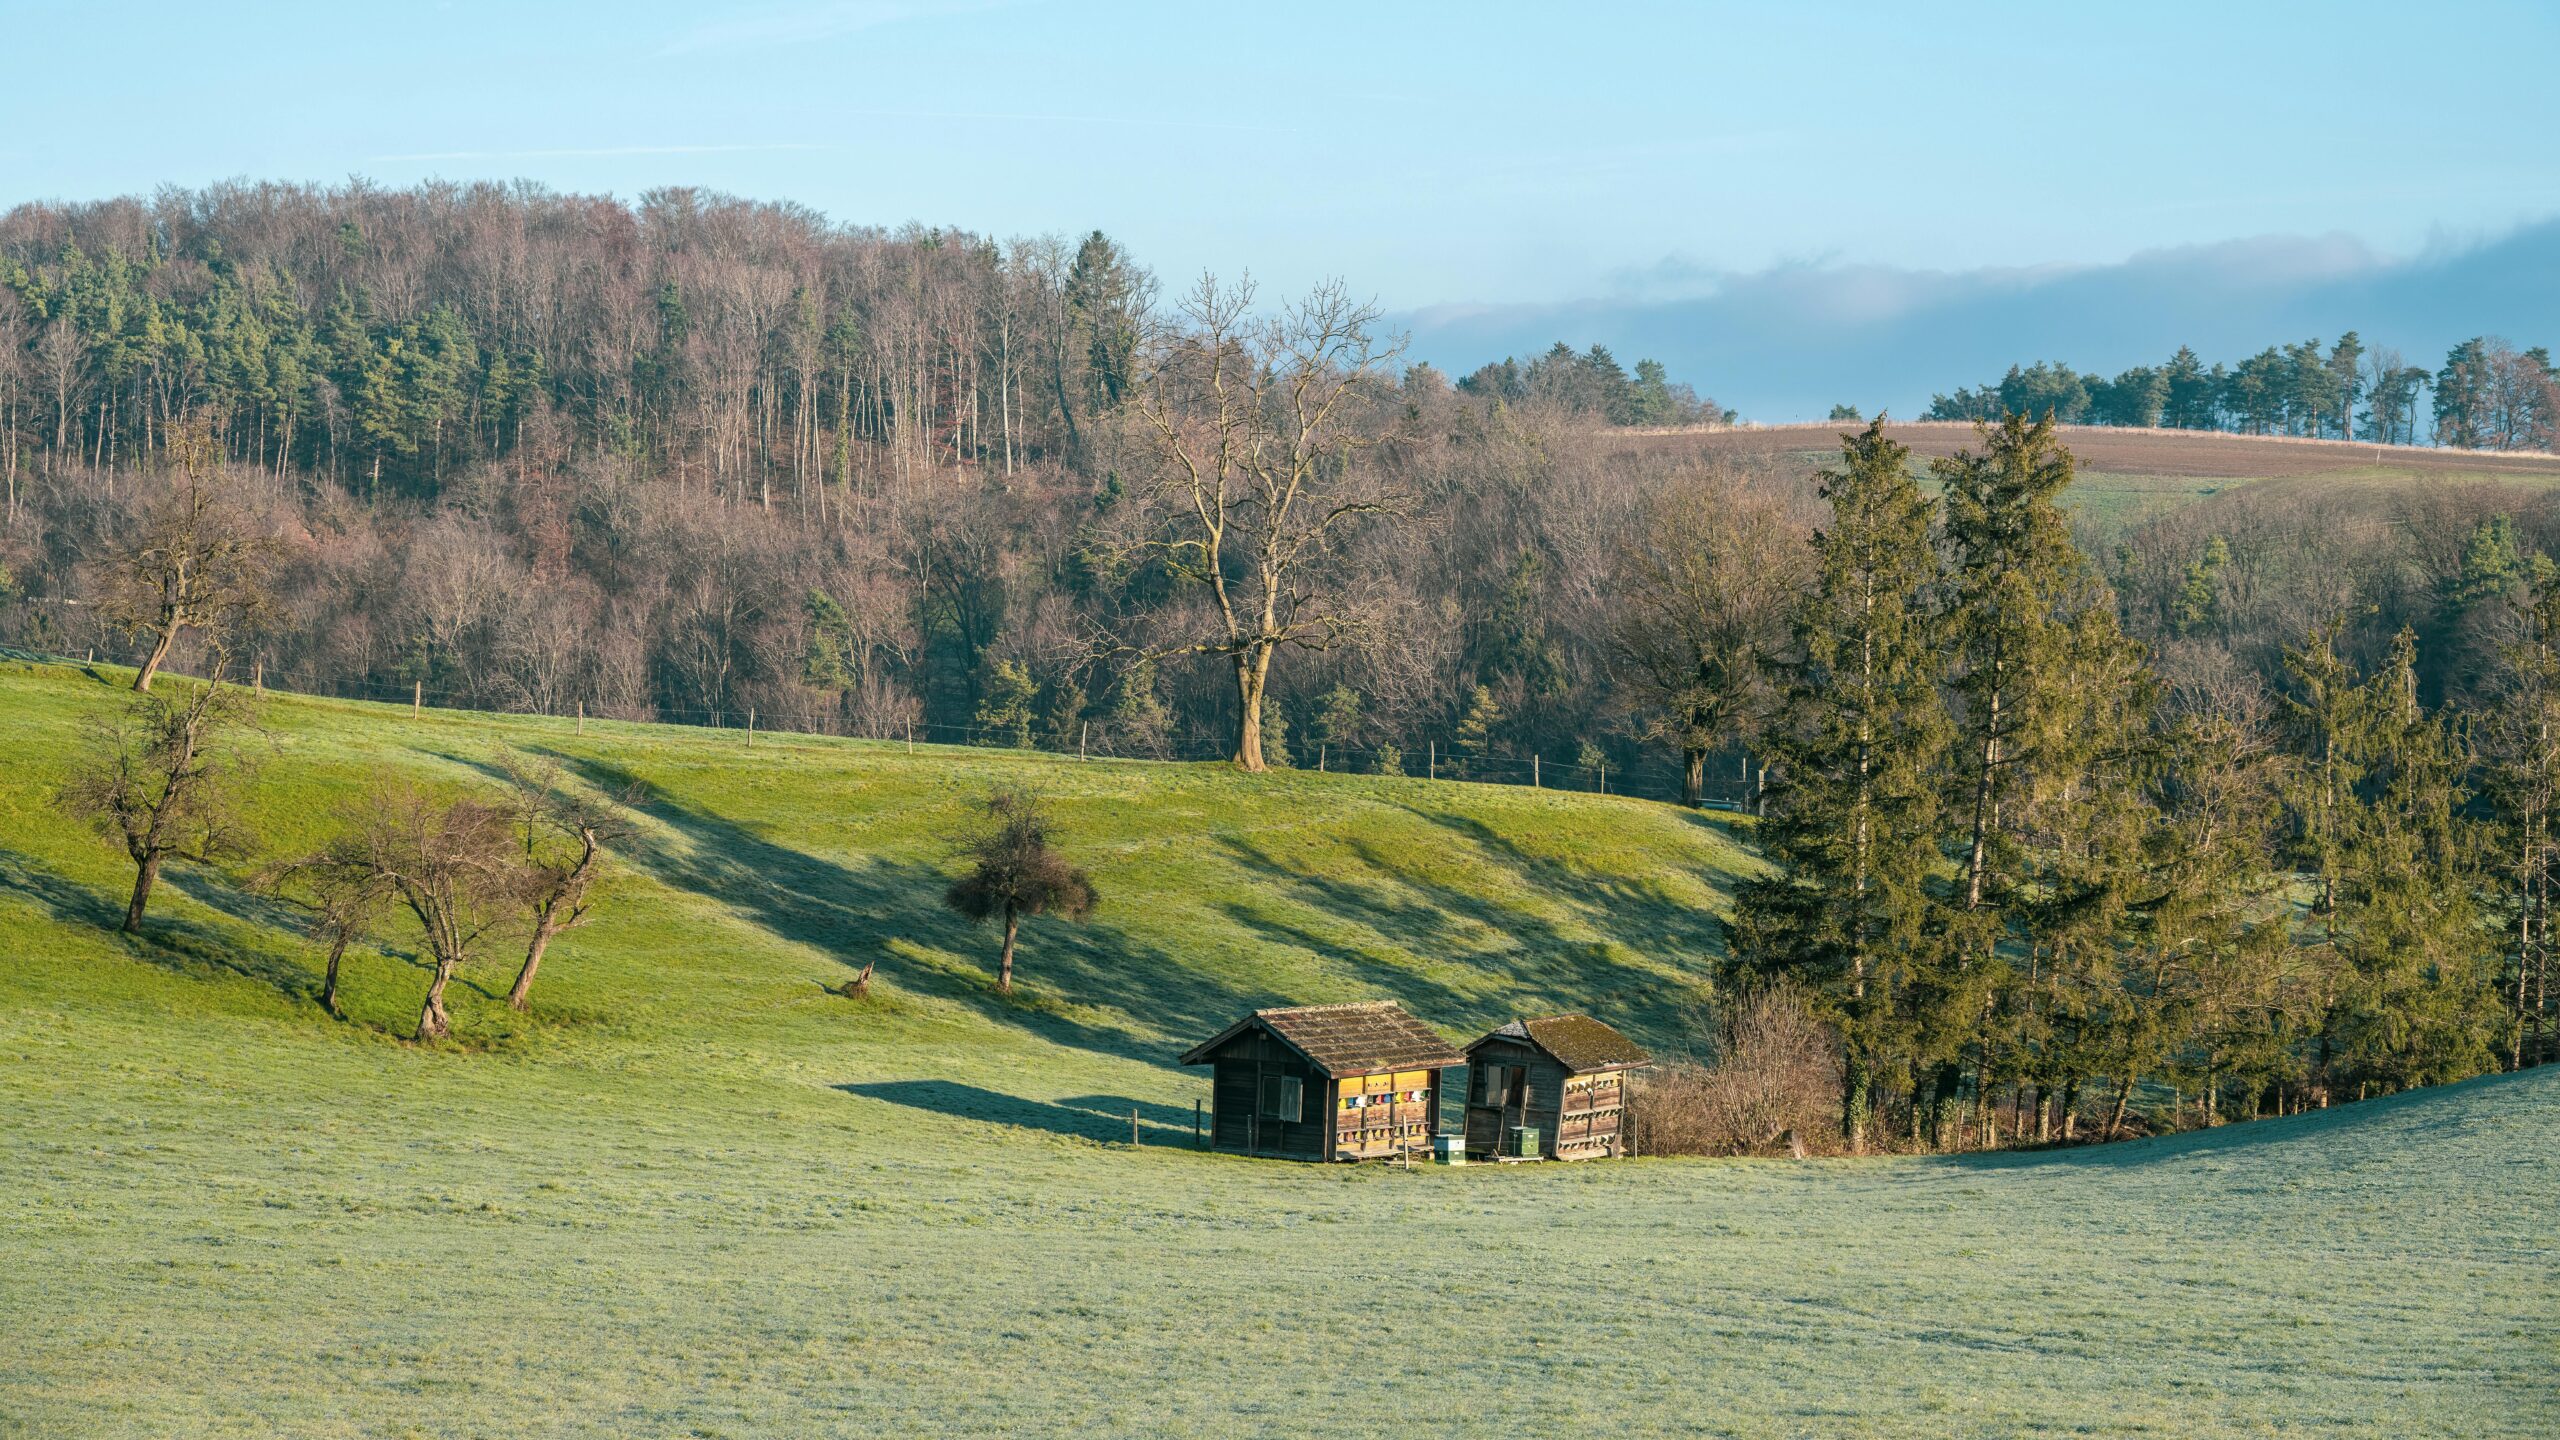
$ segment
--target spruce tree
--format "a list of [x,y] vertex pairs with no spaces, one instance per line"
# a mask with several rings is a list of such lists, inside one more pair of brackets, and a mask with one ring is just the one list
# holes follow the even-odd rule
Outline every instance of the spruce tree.
[[2490,868],[2496,873],[2497,908],[2509,941],[2499,989],[2508,1006],[2510,1030],[2502,1058],[2513,1069],[2550,1059],[2553,884],[2560,875],[2560,579],[2545,566],[2521,615],[2523,637],[2507,647],[2503,681],[2483,725],[2483,778],[2497,821]]
[[2028,801],[2036,785],[2067,763],[2058,748],[2089,707],[2074,703],[2074,618],[2102,602],[2089,568],[2071,538],[2057,501],[2073,477],[2073,458],[2056,440],[2053,424],[2014,414],[1982,431],[1983,447],[1932,463],[1943,490],[1949,555],[1946,642],[1956,713],[1946,792],[1954,874],[1947,895],[1947,957],[1918,984],[1918,1059],[1931,1090],[1927,1128],[1933,1144],[1942,1142],[1967,1057],[1985,1074],[1988,1025],[2022,943],[2017,903],[2026,880]]
[[2392,1090],[2462,1079],[2491,1068],[2495,1038],[2491,935],[2476,906],[2478,875],[2473,822],[2465,817],[2467,748],[2462,735],[2418,702],[2416,637],[2404,627],[2364,691],[2368,802],[2358,844],[2350,854],[2340,894],[2346,985],[2329,1023],[2338,1056],[2363,1089]]
[[1774,765],[1759,842],[1774,871],[1743,886],[1727,931],[1734,958],[1750,972],[1794,978],[1808,988],[1840,1030],[1845,1052],[1844,1134],[1854,1150],[1868,1141],[1879,1078],[1910,1055],[1906,998],[1913,969],[1935,942],[1925,881],[1937,864],[1938,798],[1933,783],[1948,733],[1935,685],[1936,624],[1930,606],[1939,566],[1930,535],[1931,505],[1912,478],[1906,448],[1886,438],[1882,417],[1843,444],[1843,464],[1822,480],[1831,522],[1814,536],[1817,579],[1793,618],[1794,656],[1784,715],[1767,742]]

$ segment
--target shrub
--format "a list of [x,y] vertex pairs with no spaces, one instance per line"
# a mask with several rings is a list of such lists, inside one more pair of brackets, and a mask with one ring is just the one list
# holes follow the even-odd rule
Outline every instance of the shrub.
[[1639,1077],[1628,1099],[1637,1144],[1642,1153],[1672,1155],[1741,1155],[1782,1148],[1791,1130],[1808,1148],[1830,1148],[1836,1140],[1842,1093],[1835,1038],[1794,991],[1781,987],[1754,992],[1725,1009],[1704,1037],[1712,1046],[1709,1063],[1673,1063]]

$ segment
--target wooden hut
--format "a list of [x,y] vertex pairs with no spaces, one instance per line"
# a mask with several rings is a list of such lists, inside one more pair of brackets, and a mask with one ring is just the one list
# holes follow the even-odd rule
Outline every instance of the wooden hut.
[[1438,1126],[1441,1073],[1463,1057],[1436,1033],[1393,1001],[1261,1009],[1180,1057],[1183,1064],[1213,1067],[1211,1147],[1235,1153],[1312,1160],[1356,1160],[1427,1148]]
[[1622,1154],[1621,1137],[1626,1071],[1650,1064],[1648,1055],[1614,1028],[1585,1015],[1567,1015],[1512,1021],[1473,1043],[1466,1052],[1471,1074],[1465,1125],[1466,1145],[1472,1154],[1508,1155],[1507,1140],[1520,1126],[1537,1128],[1537,1153],[1549,1159],[1579,1159]]

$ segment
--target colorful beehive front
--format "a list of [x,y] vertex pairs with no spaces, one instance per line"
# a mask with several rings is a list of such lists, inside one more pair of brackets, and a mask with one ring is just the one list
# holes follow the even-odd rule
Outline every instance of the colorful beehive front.
[[1240,1153],[1323,1160],[1380,1158],[1428,1148],[1438,1127],[1441,1071],[1463,1059],[1445,1040],[1393,1002],[1260,1009],[1181,1057],[1183,1063],[1213,1066],[1211,1147]]

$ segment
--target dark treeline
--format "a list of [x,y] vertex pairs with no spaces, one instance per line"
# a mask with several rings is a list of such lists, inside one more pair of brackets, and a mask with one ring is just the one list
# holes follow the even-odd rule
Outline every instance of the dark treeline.
[[[2059,505],[2074,469],[2049,424],[2011,415],[1975,450],[1932,463],[1933,501],[1880,425],[1850,439],[1821,492],[1829,510],[1769,674],[1774,699],[1760,744],[1773,759],[1763,844],[1778,873],[1746,887],[1728,930],[1737,978],[1781,978],[1806,988],[1838,1028],[1848,1140],[1963,1148],[2290,1111],[2554,1058],[2550,925],[2560,753],[2560,570],[2537,548],[2554,535],[2546,505],[2531,536],[2477,493],[2466,532],[2459,509],[2375,538],[2365,559],[2320,572],[2316,547],[2357,544],[2354,526],[2323,534],[2322,515],[2288,517],[2303,547],[2236,585],[2230,543],[2213,537],[2180,576],[2129,571],[2119,591],[2073,540]],[[2428,683],[2421,651],[2431,642],[2461,659]],[[2415,539],[2445,547],[2428,584]],[[2165,538],[2145,531],[2119,559]]]
[[[1251,733],[1274,764],[1327,747],[1418,770],[1434,745],[1454,772],[1498,758],[1661,766],[1673,731],[1675,700],[1655,672],[1629,672],[1607,595],[1621,547],[1674,462],[1615,456],[1607,425],[1681,422],[1714,411],[1648,361],[1627,375],[1603,349],[1490,368],[1464,386],[1396,359],[1367,311],[1346,312],[1364,352],[1296,485],[1357,497],[1271,591],[1276,650],[1209,622],[1275,497],[1237,473],[1222,538],[1203,549],[1172,473],[1182,441],[1220,426],[1199,323],[1110,239],[998,241],[952,231],[838,227],[803,209],[669,189],[632,203],[489,185],[388,190],[239,184],[78,206],[23,205],[0,219],[0,475],[5,475],[5,639],[61,650],[128,641],[97,608],[100,557],[120,552],[176,490],[173,437],[203,429],[229,505],[279,553],[270,602],[233,647],[273,684],[337,693],[426,693],[460,705],[696,720],[745,715],[880,736],[916,722],[1029,742],[1158,754]],[[1225,342],[1272,378],[1319,376],[1344,360],[1247,325]],[[1234,666],[1264,664],[1267,690],[1240,691]]]
[[1512,357],[1482,366],[1459,381],[1458,389],[1469,394],[1497,398],[1513,404],[1539,399],[1618,426],[1674,426],[1736,422],[1737,413],[1701,400],[1690,386],[1671,381],[1659,360],[1640,360],[1630,375],[1606,347],[1596,344],[1579,353],[1558,340],[1547,353],[1524,364]]
[[2366,348],[2352,331],[2324,350],[2319,339],[2268,349],[2234,366],[2205,366],[2191,348],[2183,347],[2164,365],[2132,367],[2112,379],[2041,361],[2024,368],[2013,366],[1999,382],[1935,397],[1924,418],[1935,420],[1996,419],[2008,413],[2053,418],[2060,423],[2204,430],[2407,444],[2431,438],[2438,444],[2471,449],[2534,450],[2560,449],[2560,374],[2545,347],[2521,351],[2493,336],[2457,344],[2436,372],[2408,363],[2395,350]]

